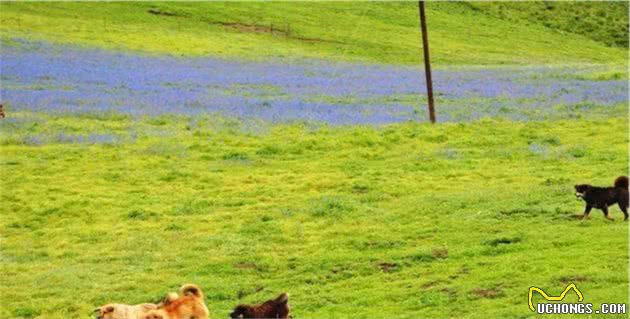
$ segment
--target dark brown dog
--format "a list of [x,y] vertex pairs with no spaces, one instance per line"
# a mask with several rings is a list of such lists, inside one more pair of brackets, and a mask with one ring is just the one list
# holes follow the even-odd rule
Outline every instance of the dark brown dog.
[[621,176],[616,179],[613,187],[597,187],[586,184],[575,185],[576,197],[583,199],[586,203],[586,207],[584,212],[583,219],[587,218],[592,208],[601,209],[608,220],[615,220],[609,216],[608,207],[617,203],[625,216],[624,220],[628,221],[629,189],[629,181],[627,176]]
[[290,308],[288,304],[288,293],[283,293],[276,298],[257,305],[239,305],[235,307],[234,311],[229,314],[230,318],[267,318],[290,319]]
[[3,105],[1,103],[0,106],[0,118],[5,118],[5,114],[3,109]]

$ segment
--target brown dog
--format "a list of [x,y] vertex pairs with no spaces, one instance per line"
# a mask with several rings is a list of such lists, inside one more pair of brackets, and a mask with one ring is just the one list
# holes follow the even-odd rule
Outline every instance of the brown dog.
[[99,319],[139,319],[148,312],[158,308],[155,304],[146,303],[144,304],[135,305],[115,304],[107,304],[95,309],[94,312],[97,313],[96,318]]
[[193,284],[186,284],[181,287],[180,292],[181,296],[171,293],[167,297],[159,306],[157,309],[151,310],[139,318],[142,319],[208,319],[209,312],[204,302],[204,297],[200,288]]
[[3,109],[3,105],[1,103],[0,106],[0,118],[5,118],[5,114]]
[[239,305],[235,307],[234,311],[230,314],[230,318],[269,318],[290,319],[290,308],[288,304],[288,293],[282,293],[277,298],[270,300],[258,305]]

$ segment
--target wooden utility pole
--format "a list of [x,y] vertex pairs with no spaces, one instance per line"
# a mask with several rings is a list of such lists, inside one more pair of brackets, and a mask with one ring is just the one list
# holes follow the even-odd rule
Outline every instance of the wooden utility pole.
[[422,36],[423,43],[424,59],[428,100],[429,116],[432,123],[436,123],[436,119],[434,106],[431,71],[429,53],[428,35],[426,26],[425,7],[425,1],[419,1],[418,3],[419,7],[420,25]]

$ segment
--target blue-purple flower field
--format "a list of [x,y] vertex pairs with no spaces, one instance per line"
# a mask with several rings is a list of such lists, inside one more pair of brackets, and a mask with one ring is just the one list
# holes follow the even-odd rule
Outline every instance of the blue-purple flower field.
[[[365,124],[378,125],[410,121],[426,122],[426,93],[423,69],[415,67],[390,66],[306,60],[289,64],[281,61],[255,62],[235,61],[217,58],[190,58],[158,57],[28,42],[16,40],[3,50],[2,97],[11,103],[12,111],[42,111],[58,113],[120,113],[136,116],[169,114],[192,115],[204,114],[225,116],[242,120],[258,119],[273,123],[282,123],[300,121],[321,122],[333,125]],[[583,68],[528,66],[501,68],[458,68],[438,70],[434,74],[440,122],[467,122],[489,117],[498,117],[520,121],[572,118],[594,115],[608,117],[619,113],[628,104],[628,83],[627,79],[607,80],[590,80],[583,77],[606,68],[601,66],[587,66]]]
[[[545,24],[517,13],[540,4],[428,4],[435,68],[433,76],[438,123],[429,125],[415,3],[315,3],[290,6],[280,3],[165,3],[147,3],[0,3],[0,99],[7,117],[0,120],[0,266],[0,318],[90,318],[95,307],[110,302],[133,303],[154,302],[188,281],[201,285],[212,318],[226,318],[235,304],[263,302],[283,291],[290,292],[294,318],[484,318],[541,317],[527,308],[528,287],[537,286],[556,296],[570,283],[578,285],[587,303],[628,303],[628,224],[617,207],[611,207],[613,223],[594,210],[589,221],[578,220],[585,205],[574,197],[573,184],[584,183],[609,186],[617,176],[628,174],[628,98],[627,47],[615,32],[619,18],[627,24],[627,6],[611,3],[547,7],[586,19],[575,27],[560,18]],[[588,28],[603,11],[609,19],[598,30]],[[256,12],[268,13],[261,27],[252,23],[261,19]]]

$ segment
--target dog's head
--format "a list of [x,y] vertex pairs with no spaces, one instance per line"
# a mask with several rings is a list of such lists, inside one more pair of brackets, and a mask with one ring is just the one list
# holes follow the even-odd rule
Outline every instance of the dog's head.
[[285,292],[285,293],[280,294],[274,301],[276,304],[281,305],[286,304],[288,303],[289,295],[289,294]]
[[156,304],[158,309],[159,308],[163,308],[163,307],[172,303],[179,298],[179,295],[177,293],[173,292],[170,292],[158,302]]
[[290,308],[288,303],[289,299],[289,294],[285,292],[281,294],[274,300],[275,304],[275,312],[280,318],[284,318],[288,316],[290,312]]
[[592,187],[591,186],[586,184],[580,184],[574,186],[575,190],[575,196],[578,198],[583,198],[588,190]]
[[229,315],[229,317],[234,319],[237,318],[247,317],[247,315],[249,312],[250,307],[245,305],[239,305],[234,308],[234,309]]
[[96,319],[116,319],[115,314],[116,306],[111,304],[106,304],[108,305],[105,305],[95,309],[94,312],[96,315]]

